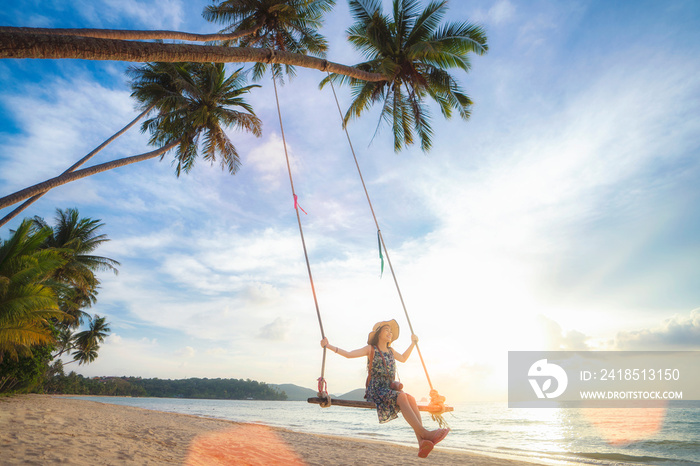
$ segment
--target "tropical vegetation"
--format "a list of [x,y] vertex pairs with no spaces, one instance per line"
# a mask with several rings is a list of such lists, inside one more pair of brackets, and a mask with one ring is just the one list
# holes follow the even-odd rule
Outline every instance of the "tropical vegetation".
[[[318,33],[317,29],[321,27],[323,14],[331,10],[336,0],[228,0],[216,1],[206,7],[202,15],[206,20],[227,25],[221,32],[235,34],[237,39],[223,41],[224,45],[236,45],[240,47],[253,47],[320,57],[324,57],[328,47],[326,39]],[[253,66],[253,80],[260,80],[268,67],[266,62],[256,62]],[[277,79],[281,79],[282,69],[280,63],[272,63],[273,76]],[[289,75],[295,75],[294,66],[286,63],[285,72]]]
[[[153,107],[147,108],[133,120],[82,158],[62,173],[65,174],[73,172],[123,134],[151,111]],[[48,191],[44,191],[31,197],[0,220],[0,228],[9,221],[14,218],[32,204],[42,197]]]
[[386,80],[371,82],[335,73],[324,80],[321,85],[331,81],[351,85],[353,100],[344,118],[346,124],[350,118],[359,117],[375,104],[381,105],[380,122],[391,123],[396,151],[414,143],[414,133],[420,138],[421,147],[425,152],[431,148],[433,131],[430,122],[430,111],[424,102],[427,96],[437,103],[444,117],[450,118],[454,109],[464,121],[469,118],[472,101],[446,69],[458,68],[466,72],[470,69],[469,53],[484,54],[488,49],[485,32],[481,27],[467,22],[441,23],[447,12],[447,0],[430,2],[423,10],[418,0],[393,0],[392,16],[382,13],[381,0],[350,0],[351,11],[357,23],[347,30],[350,43],[368,59],[354,66],[359,69],[385,76]]
[[[99,231],[103,226],[100,221],[81,217],[75,208],[64,211],[58,209],[55,225],[51,226],[41,218],[27,219],[12,233],[9,239],[0,242],[0,392],[30,388],[37,383],[41,374],[48,371],[51,360],[67,354],[80,364],[92,362],[97,357],[100,346],[110,331],[105,317],[91,316],[86,312],[96,301],[100,282],[95,273],[99,271],[117,271],[118,261],[93,254],[97,247],[110,239]],[[87,318],[89,325],[86,330],[73,334]],[[54,370],[62,369],[62,362],[58,359],[54,365]]]
[[[157,157],[177,147],[177,172],[190,169],[195,158],[200,136],[204,135],[205,159],[213,161],[215,152],[221,151],[223,164],[234,174],[240,163],[239,157],[221,129],[232,124],[259,135],[260,124],[252,109],[238,97],[253,87],[243,85],[241,68],[230,79],[223,76],[224,62],[253,62],[253,78],[259,79],[271,63],[274,79],[281,78],[281,63],[288,74],[293,74],[295,64],[334,73],[322,82],[335,81],[351,85],[354,99],[345,116],[345,122],[364,113],[374,104],[381,103],[380,122],[389,122],[392,127],[396,152],[414,143],[415,132],[425,152],[431,148],[433,131],[425,98],[432,98],[447,119],[456,110],[465,121],[469,116],[472,102],[447,69],[469,70],[468,53],[484,54],[488,48],[482,27],[465,22],[441,23],[447,11],[448,0],[432,1],[422,10],[418,0],[393,0],[392,16],[382,14],[381,0],[348,0],[356,23],[348,31],[349,41],[369,59],[353,67],[333,64],[322,58],[329,45],[318,32],[323,14],[333,8],[334,0],[214,0],[203,12],[205,19],[226,25],[218,35],[204,35],[159,31],[124,31],[89,29],[43,29],[0,27],[0,58],[70,58],[148,61],[148,57],[157,59],[139,78],[146,79],[149,71],[169,75],[164,85],[174,86],[165,103],[156,104],[157,97],[165,97],[154,90],[151,96],[141,96],[142,109],[157,108],[158,116],[145,125],[151,132],[151,143],[159,147],[154,151],[72,171],[73,167],[61,175],[0,199],[0,209],[40,194],[54,187],[104,171]],[[226,106],[226,91],[239,92],[234,104],[244,109],[233,118],[222,111],[204,122],[198,120],[212,103],[221,111]],[[209,41],[217,40],[220,45],[197,45],[137,42],[152,38]],[[239,89],[225,88],[235,82]]]
[[164,156],[172,149],[176,150],[176,170],[178,177],[182,169],[188,171],[193,165],[201,147],[204,159],[213,163],[219,153],[222,167],[234,174],[239,167],[239,155],[223,129],[230,127],[251,132],[257,136],[261,136],[262,124],[242,97],[255,86],[244,86],[245,77],[240,69],[228,76],[223,64],[207,63],[157,63],[131,69],[133,95],[144,109],[151,108],[157,112],[156,116],[144,122],[141,129],[151,131],[150,143],[159,147],[155,150],[142,154],[119,159],[63,174],[19,191],[0,199],[0,209],[72,181],[126,165]]
[[45,393],[60,394],[147,397],[243,400],[247,399],[284,401],[288,398],[284,391],[280,391],[268,384],[248,379],[217,379],[200,378],[178,379],[173,380],[167,379],[132,377],[100,377],[88,378],[72,372],[67,375],[55,375],[47,378],[43,385]]
[[[129,125],[58,176],[1,198],[0,209],[30,199],[0,221],[0,226],[54,187],[122,166],[161,157],[172,151],[176,175],[189,172],[199,157],[234,175],[241,165],[241,156],[225,130],[232,128],[261,136],[263,124],[243,97],[258,86],[246,84],[247,71],[242,68],[227,73],[225,63],[252,63],[252,79],[260,79],[271,64],[273,82],[294,74],[295,65],[330,73],[321,83],[349,84],[354,99],[343,119],[345,123],[364,114],[376,104],[381,106],[379,125],[387,122],[392,129],[396,152],[419,141],[424,152],[431,148],[433,132],[428,101],[432,100],[446,119],[456,111],[464,121],[469,118],[472,101],[448,70],[470,71],[469,53],[485,54],[489,47],[482,27],[466,22],[445,22],[448,0],[431,1],[423,8],[418,0],[393,0],[391,14],[383,13],[381,0],[348,0],[355,23],[347,31],[349,41],[366,59],[353,67],[325,60],[328,44],[318,30],[335,0],[215,0],[202,12],[205,19],[224,26],[218,34],[195,34],[173,31],[137,31],[90,29],[47,29],[0,27],[0,58],[74,58],[92,60],[116,60],[142,63],[128,69],[131,91],[142,113]],[[96,248],[109,239],[98,231],[103,227],[99,220],[81,219],[76,209],[59,210],[55,227],[38,218],[24,221],[0,247],[0,390],[23,389],[64,379],[62,356],[68,354],[77,365],[92,363],[110,330],[105,318],[85,312],[94,304],[100,283],[96,272],[116,272],[117,261],[93,255]],[[144,117],[141,130],[149,133],[154,150],[80,169],[95,153]],[[208,42],[204,45],[162,42],[166,40]],[[85,323],[88,328],[75,333]]]

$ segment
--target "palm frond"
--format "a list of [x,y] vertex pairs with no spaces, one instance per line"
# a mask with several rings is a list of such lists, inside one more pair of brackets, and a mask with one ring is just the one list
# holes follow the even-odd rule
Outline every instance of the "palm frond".
[[350,11],[355,20],[359,22],[368,22],[374,14],[381,11],[381,0],[350,0],[349,3]]
[[392,17],[383,15],[380,0],[349,0],[351,12],[356,22],[347,30],[349,42],[367,59],[355,67],[386,76],[385,83],[366,84],[357,80],[333,74],[321,80],[320,88],[331,82],[351,86],[353,100],[344,117],[345,124],[352,118],[359,117],[377,102],[383,102],[375,137],[381,124],[390,124],[394,135],[394,147],[396,151],[413,144],[415,135],[421,140],[421,150],[428,151],[432,144],[433,132],[429,108],[424,100],[429,97],[436,102],[444,118],[450,118],[455,109],[463,119],[469,118],[472,102],[446,69],[457,68],[467,72],[470,67],[468,53],[484,54],[488,49],[485,32],[482,27],[466,22],[441,25],[447,10],[447,0],[433,0],[422,10],[419,0],[392,0]]

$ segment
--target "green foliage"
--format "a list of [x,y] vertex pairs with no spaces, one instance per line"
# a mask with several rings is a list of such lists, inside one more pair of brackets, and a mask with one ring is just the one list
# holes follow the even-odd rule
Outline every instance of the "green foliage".
[[73,372],[66,376],[62,374],[56,376],[46,382],[45,389],[46,393],[67,394],[148,397],[241,400],[247,399],[264,400],[287,400],[286,394],[278,392],[269,385],[248,379],[220,379],[194,378],[177,380],[161,379],[146,379],[134,377],[112,377],[86,378]]
[[116,271],[117,262],[111,259],[94,255],[95,248],[109,239],[97,231],[103,226],[99,220],[81,219],[76,209],[58,210],[54,228],[41,219],[25,220],[7,241],[0,241],[0,365],[0,392],[17,391],[41,391],[46,379],[63,370],[60,366],[49,366],[53,352],[57,351],[54,357],[73,351],[74,359],[81,364],[91,362],[96,358],[99,346],[110,331],[104,317],[90,318],[90,328],[73,336],[70,329],[79,326],[85,316],[90,316],[82,310],[95,302],[99,282],[94,272],[101,270]]
[[205,63],[147,63],[141,66],[129,68],[128,73],[131,77],[132,94],[144,108],[153,106],[159,113],[142,124],[142,131],[151,131],[150,143],[161,147],[177,142],[176,173],[179,178],[182,171],[189,172],[194,165],[201,144],[204,160],[214,163],[219,154],[221,169],[235,175],[240,165],[240,159],[236,149],[223,129],[230,127],[251,132],[256,136],[260,137],[262,124],[249,104],[241,97],[257,85],[245,85],[246,80],[241,68],[228,76],[223,64]]
[[[202,14],[206,20],[225,25],[221,32],[245,35],[235,40],[225,42],[226,45],[235,45],[241,47],[256,47],[324,57],[328,47],[326,39],[318,33],[317,29],[321,27],[323,14],[331,10],[336,0],[214,0],[212,5],[207,6]],[[253,67],[253,80],[260,80],[267,69],[266,63],[255,63]],[[272,64],[272,71],[274,78],[282,80],[282,64]],[[285,65],[286,74],[292,76],[296,73],[292,65]]]
[[0,364],[0,393],[10,392],[15,393],[42,392],[44,380],[49,369],[48,363],[52,358],[53,347],[49,345],[32,347],[29,351],[27,355],[21,356],[16,359],[10,358],[4,358]]
[[49,323],[49,319],[62,319],[65,315],[59,308],[57,290],[49,281],[50,275],[66,262],[57,251],[42,249],[42,245],[48,236],[48,232],[44,230],[33,231],[31,221],[24,221],[9,239],[0,244],[0,362],[7,357],[15,359],[21,356],[31,357],[30,347],[51,343],[54,339],[53,331]]
[[352,45],[366,57],[367,61],[354,65],[361,70],[381,74],[386,77],[385,81],[369,82],[334,73],[321,82],[321,87],[330,81],[351,85],[353,100],[344,118],[346,124],[350,118],[359,117],[375,104],[382,105],[379,123],[390,124],[393,131],[395,152],[414,143],[414,133],[419,136],[422,151],[428,151],[432,144],[432,130],[429,111],[424,101],[429,97],[436,102],[445,118],[450,118],[455,109],[463,120],[469,119],[472,102],[456,81],[446,70],[454,67],[466,72],[470,69],[468,53],[485,54],[488,49],[486,36],[482,27],[466,22],[440,24],[447,12],[447,0],[430,2],[422,11],[418,0],[393,0],[392,16],[383,14],[380,0],[350,0],[350,8],[356,22],[347,32]]
[[44,219],[36,216],[33,220],[33,226],[39,233],[46,236],[42,245],[43,249],[55,251],[63,258],[63,263],[52,271],[49,276],[58,295],[61,309],[67,316],[64,322],[73,328],[78,327],[88,315],[83,309],[91,306],[95,301],[100,282],[95,273],[99,271],[111,271],[117,273],[118,262],[112,259],[94,255],[95,250],[109,239],[98,231],[105,225],[97,219],[80,218],[78,210],[69,208],[65,210],[57,209],[54,227],[50,226]]
[[99,348],[99,344],[102,343],[111,330],[108,326],[106,318],[95,315],[90,321],[89,329],[75,335],[73,338],[75,353],[73,354],[74,360],[79,362],[79,364],[86,364],[94,361],[97,356],[97,352]]

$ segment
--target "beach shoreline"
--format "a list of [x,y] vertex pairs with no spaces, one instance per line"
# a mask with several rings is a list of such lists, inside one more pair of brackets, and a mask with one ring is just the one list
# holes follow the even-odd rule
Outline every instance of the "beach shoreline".
[[3,453],[3,465],[63,463],[75,465],[150,464],[220,465],[231,464],[266,465],[270,464],[303,465],[400,464],[404,465],[425,464],[440,466],[456,465],[519,466],[537,464],[532,462],[512,460],[473,453],[436,448],[427,459],[417,458],[417,448],[373,440],[304,433],[279,428],[183,414],[171,413],[76,399],[69,396],[39,395],[20,395],[0,399],[0,443]]

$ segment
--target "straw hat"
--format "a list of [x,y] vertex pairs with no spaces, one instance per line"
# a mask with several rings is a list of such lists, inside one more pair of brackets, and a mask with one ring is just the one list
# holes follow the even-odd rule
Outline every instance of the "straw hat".
[[383,326],[388,325],[392,332],[392,342],[396,340],[399,336],[399,324],[393,319],[389,321],[382,321],[377,323],[373,326],[373,330],[368,334],[368,338],[367,343],[371,345],[371,341],[378,330],[382,328]]

